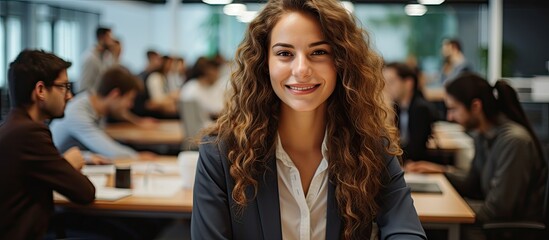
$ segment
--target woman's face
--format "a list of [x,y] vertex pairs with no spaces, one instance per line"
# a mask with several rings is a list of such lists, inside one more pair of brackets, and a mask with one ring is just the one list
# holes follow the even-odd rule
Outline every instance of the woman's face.
[[273,89],[284,105],[295,111],[302,112],[317,110],[320,106],[325,106],[325,102],[335,89],[337,76],[336,68],[334,62],[332,49],[326,40],[321,30],[320,25],[316,19],[309,15],[298,12],[292,12],[284,14],[274,27],[271,34],[268,57],[269,73],[271,82]]

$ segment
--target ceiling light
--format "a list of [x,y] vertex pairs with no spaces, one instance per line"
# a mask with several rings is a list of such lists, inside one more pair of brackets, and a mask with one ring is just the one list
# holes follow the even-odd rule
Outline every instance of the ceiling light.
[[419,3],[425,5],[439,5],[445,1],[443,0],[418,0]]
[[238,17],[237,15],[237,20],[241,22],[247,23],[250,22],[257,16],[258,12],[256,11],[243,11]]
[[232,0],[202,0],[203,2],[208,4],[215,5],[227,4],[232,3]]
[[405,13],[409,16],[423,16],[427,11],[427,7],[423,5],[419,4],[409,4],[405,6]]
[[246,5],[238,3],[232,3],[234,4],[229,4],[224,6],[223,9],[224,14],[231,16],[237,16],[246,11],[247,9]]

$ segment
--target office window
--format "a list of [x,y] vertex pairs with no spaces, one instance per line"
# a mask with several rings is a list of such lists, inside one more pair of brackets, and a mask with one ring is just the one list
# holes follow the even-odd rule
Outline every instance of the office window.
[[22,49],[22,36],[21,21],[19,18],[13,17],[8,17],[7,20],[7,29],[6,33],[7,39],[7,62],[9,63],[13,61],[17,56]]
[[[20,19],[13,17],[8,17],[7,19],[3,18],[0,18],[0,87],[6,86],[7,72],[7,65],[15,59],[17,55],[21,50],[22,46],[21,31],[21,23]],[[3,47],[6,46],[6,48]]]
[[53,51],[52,46],[52,22],[43,21],[38,23],[37,28],[38,28],[37,35],[37,39],[38,43],[37,44],[37,48],[49,52]]
[[4,22],[4,18],[2,17],[0,17],[0,87],[4,87],[4,80],[7,73],[6,74],[6,70],[5,55],[4,48],[5,42],[4,44],[5,35]]
[[80,64],[79,51],[80,53],[79,38],[78,33],[79,29],[77,23],[73,21],[60,20],[55,23],[54,29],[54,37],[55,41],[54,46],[54,53],[63,59],[72,62],[74,67],[68,68],[68,75],[71,80],[76,80],[78,72],[77,71]]

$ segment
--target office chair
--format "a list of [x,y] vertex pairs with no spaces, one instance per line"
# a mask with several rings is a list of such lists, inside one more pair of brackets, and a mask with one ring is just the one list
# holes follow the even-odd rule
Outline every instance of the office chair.
[[[549,202],[549,175],[547,176],[542,213],[542,221],[514,221],[496,222],[486,223],[482,225],[488,240],[510,240],[549,239],[549,216],[548,212]],[[549,173],[549,165],[547,165],[546,169]],[[547,160],[545,164],[548,164]]]
[[182,127],[184,131],[184,139],[182,145],[182,150],[198,150],[198,146],[194,143],[194,139],[200,132],[210,121],[207,113],[203,111],[198,102],[194,101],[186,101],[178,100],[178,109],[180,116]]

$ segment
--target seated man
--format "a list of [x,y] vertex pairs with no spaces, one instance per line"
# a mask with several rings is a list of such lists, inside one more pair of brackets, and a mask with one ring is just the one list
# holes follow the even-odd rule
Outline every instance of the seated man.
[[53,121],[51,125],[54,143],[61,150],[67,149],[76,146],[104,156],[108,158],[119,158],[123,157],[149,159],[154,157],[154,153],[146,152],[139,153],[134,150],[115,141],[104,132],[100,124],[104,117],[110,114],[114,114],[128,111],[132,106],[135,97],[141,86],[138,79],[130,73],[127,69],[120,67],[114,67],[106,71],[101,78],[96,90],[82,93],[77,96],[68,104],[65,118]]
[[[517,99],[516,92],[507,84],[503,81],[498,81],[493,88],[487,81],[478,76],[471,74],[465,74],[446,85],[446,92],[445,103],[448,109],[447,116],[449,120],[455,121],[467,130],[472,132],[475,148],[475,155],[470,169],[463,177],[453,172],[450,168],[427,162],[420,162],[408,163],[405,168],[411,172],[444,172],[452,184],[463,197],[479,200],[477,204],[471,205],[476,214],[477,223],[505,220],[541,220],[547,170],[540,144],[533,132]],[[497,90],[497,100],[494,95],[493,89]],[[484,239],[470,236],[468,239]]]
[[390,63],[385,66],[383,72],[386,83],[385,90],[387,94],[394,103],[396,115],[395,121],[400,133],[400,144],[404,152],[403,157],[404,160],[411,160],[415,161],[428,159],[427,150],[427,142],[432,132],[432,123],[436,120],[434,106],[424,99],[418,87],[418,78],[416,73],[409,67],[402,63]]
[[47,231],[49,222],[53,212],[53,190],[62,194],[72,201],[81,204],[87,204],[94,201],[95,189],[91,182],[79,172],[84,163],[82,156],[77,148],[69,149],[62,157],[52,142],[51,133],[44,121],[54,118],[62,117],[66,102],[72,97],[66,69],[72,65],[52,54],[33,50],[24,50],[10,65],[8,72],[9,89],[12,103],[12,108],[5,121],[0,127],[0,210],[0,239],[41,239]]

